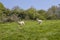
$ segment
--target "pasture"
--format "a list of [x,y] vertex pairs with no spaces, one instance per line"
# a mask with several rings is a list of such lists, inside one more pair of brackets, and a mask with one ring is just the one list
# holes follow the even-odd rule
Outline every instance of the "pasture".
[[0,23],[0,40],[60,40],[60,20],[44,20],[42,24],[38,24],[37,21],[29,20],[31,21],[25,21],[25,25],[21,26],[17,23],[16,22],[8,23]]

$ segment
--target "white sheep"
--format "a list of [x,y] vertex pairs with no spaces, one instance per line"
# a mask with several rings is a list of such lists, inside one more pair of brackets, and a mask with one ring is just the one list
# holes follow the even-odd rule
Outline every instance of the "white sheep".
[[18,24],[21,25],[25,25],[25,22],[23,21],[18,21]]
[[42,20],[37,19],[37,22],[40,24],[42,24]]

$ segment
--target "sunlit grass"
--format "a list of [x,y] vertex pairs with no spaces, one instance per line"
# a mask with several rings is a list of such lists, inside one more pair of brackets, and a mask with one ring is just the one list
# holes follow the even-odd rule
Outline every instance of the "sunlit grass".
[[1,23],[0,24],[0,40],[60,40],[60,20],[44,20],[42,24],[38,24],[37,21],[25,21],[25,25],[21,26],[17,23],[16,22],[8,23],[3,23],[5,24]]

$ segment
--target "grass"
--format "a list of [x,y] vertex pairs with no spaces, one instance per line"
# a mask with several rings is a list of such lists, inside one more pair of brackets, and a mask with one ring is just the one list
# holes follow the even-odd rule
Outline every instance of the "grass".
[[44,20],[42,24],[39,24],[35,21],[25,21],[25,25],[21,26],[15,22],[9,23],[0,23],[0,40],[60,40],[60,20]]

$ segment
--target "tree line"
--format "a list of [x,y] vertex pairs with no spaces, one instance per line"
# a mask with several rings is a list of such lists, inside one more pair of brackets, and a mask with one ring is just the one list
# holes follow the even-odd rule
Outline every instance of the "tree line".
[[25,10],[21,8],[18,6],[16,6],[11,9],[7,8],[0,2],[0,22],[8,22],[17,21],[22,19],[23,20],[36,20],[36,18],[38,18],[44,20],[55,20],[60,19],[60,6],[54,6],[56,5],[51,6],[48,10],[39,9],[41,10],[36,10],[36,8],[32,7],[28,8],[30,9]]

